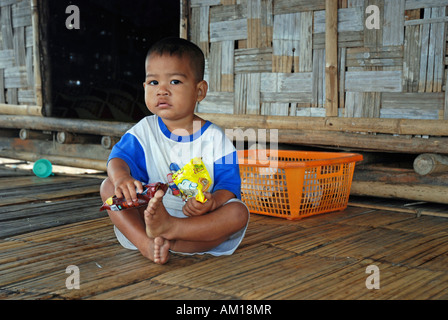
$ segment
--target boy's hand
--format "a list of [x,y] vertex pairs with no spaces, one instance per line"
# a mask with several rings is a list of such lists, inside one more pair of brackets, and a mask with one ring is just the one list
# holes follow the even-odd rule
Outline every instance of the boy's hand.
[[129,175],[127,175],[115,180],[114,183],[114,187],[115,195],[119,198],[124,197],[127,201],[128,205],[137,204],[138,199],[137,198],[137,193],[143,193],[143,187],[141,182],[133,178]]
[[212,194],[208,192],[204,192],[204,195],[207,200],[204,204],[198,201],[194,198],[190,198],[183,207],[183,213],[187,216],[191,217],[192,216],[199,216],[209,212],[215,209],[216,205],[215,200]]

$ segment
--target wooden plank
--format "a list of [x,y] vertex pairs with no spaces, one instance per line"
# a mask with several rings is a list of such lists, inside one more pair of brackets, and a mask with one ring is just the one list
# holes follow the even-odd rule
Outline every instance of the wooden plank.
[[378,118],[380,117],[381,93],[375,92],[347,92],[346,95],[347,96],[345,117]]
[[416,186],[407,184],[391,184],[374,181],[352,181],[351,194],[362,196],[371,196],[373,195],[388,198],[397,198],[431,202],[448,204],[448,199],[445,197],[448,191],[448,187],[444,186],[439,186],[429,185],[431,186],[420,185]]
[[190,14],[190,9],[188,0],[181,0],[180,3],[180,16],[179,33],[179,37],[184,39],[188,39],[189,35],[189,28],[190,26],[189,22]]
[[5,80],[4,84],[6,89],[18,88],[27,87],[27,71],[25,66],[21,66],[15,66],[7,68],[4,69],[4,76]]
[[346,73],[346,81],[345,85],[346,91],[361,92],[402,92],[402,71],[350,71]]
[[313,65],[313,79],[312,96],[311,107],[324,107],[325,83],[325,66],[324,68],[325,60],[325,50],[317,49],[313,51],[313,58],[314,56]]
[[[337,28],[338,32],[358,32],[363,30],[364,26],[364,15],[360,7],[352,7],[354,8],[338,9],[337,12]],[[314,34],[325,33],[326,31],[326,11],[314,11],[314,19],[313,32]]]
[[275,0],[274,3],[274,15],[284,14],[296,12],[308,11],[325,10],[325,0],[317,0],[313,1],[301,0]]
[[14,49],[13,38],[13,30],[11,12],[11,7],[10,5],[6,5],[1,7],[1,10],[0,23],[2,27],[1,29],[2,35],[2,45],[3,49]]
[[418,26],[407,26],[405,33],[405,40],[403,62],[403,90],[406,92],[417,92],[419,84],[420,57],[421,47],[421,28]]
[[388,46],[390,47],[371,48],[367,47],[355,48],[347,48],[347,67],[359,67],[398,66],[403,66],[403,46]]
[[328,117],[338,117],[338,102],[339,104],[338,95],[338,43],[337,39],[338,35],[338,6],[337,2],[330,0],[326,0],[326,16],[325,23],[326,27],[325,32],[326,36],[325,43],[325,79],[326,97],[325,101],[326,115]]
[[5,103],[6,101],[5,91],[4,80],[4,69],[0,69],[0,103]]
[[[41,47],[43,47],[47,44],[41,42],[40,36],[38,36],[40,28],[39,19],[39,7],[36,0],[32,0],[31,3],[32,25],[31,25],[33,37],[32,38],[32,57],[33,61],[32,65],[32,69],[34,72],[34,79],[33,83],[35,94],[35,104],[43,107],[42,78],[41,72],[47,76],[48,76],[49,72],[48,68],[42,67],[41,60]],[[51,106],[47,106],[44,112],[48,115],[52,114],[51,113]],[[48,58],[43,60],[47,62]],[[49,85],[47,82],[46,84],[47,88]],[[44,10],[48,11],[48,7]],[[27,67],[30,68],[31,64]],[[42,15],[42,10],[40,14]]]
[[420,109],[429,111],[430,110],[443,110],[444,104],[444,93],[398,93],[387,92],[383,93],[381,102],[382,108],[393,108],[402,109],[406,108],[411,109]]
[[383,46],[398,46],[403,44],[404,40],[404,22],[405,0],[394,0],[390,1],[386,0],[384,3],[384,19],[382,23],[383,28]]
[[[352,32],[351,31],[347,32],[338,32],[338,47],[342,48],[357,47],[364,47],[364,32],[360,31],[356,31]],[[313,49],[325,49],[325,33],[319,33],[317,34],[313,34]]]
[[298,27],[300,19],[300,13],[293,13],[274,16],[273,39],[273,63],[272,61],[273,72],[293,72],[299,66],[299,57],[297,52],[300,46],[300,31]]
[[444,23],[448,22],[448,17],[435,17],[437,18],[421,19],[417,19],[405,21],[405,26],[419,25],[429,23]]
[[[420,64],[419,81],[418,92],[425,92],[427,79],[428,58],[429,50],[429,40],[430,24],[425,24],[421,26],[421,47]],[[425,18],[430,18],[431,9],[424,9]]]
[[17,105],[0,103],[0,114],[20,115],[41,116],[42,116],[42,107],[40,106],[28,105]]
[[210,22],[220,22],[238,20],[243,19],[247,19],[247,5],[245,1],[240,4],[228,5],[218,5],[210,7]]
[[221,0],[190,0],[190,4],[192,8],[194,7],[207,6],[209,6],[208,7],[217,5],[221,4]]
[[240,114],[245,114],[246,110],[246,102],[247,78],[247,74],[236,74],[235,77],[235,82],[234,103],[234,110],[233,114],[237,115]]
[[261,92],[312,92],[312,72],[303,72],[301,73],[261,73]]
[[[9,206],[7,205],[38,201],[42,201],[60,198],[77,196],[81,195],[98,193],[101,181],[97,179],[89,179],[85,180],[73,178],[57,177],[39,178],[34,176],[19,178],[18,181],[10,181],[9,183],[2,179],[3,183],[7,183],[8,188],[1,188],[2,199],[0,203],[0,207]],[[15,188],[11,190],[12,186],[19,187],[19,189]],[[70,185],[69,189],[65,188],[65,186]]]
[[205,57],[209,56],[210,47],[209,46],[209,19],[210,11],[208,6],[203,6],[205,7],[200,7],[199,32],[199,45],[201,49],[204,53]]
[[446,120],[425,120],[403,119],[386,119],[364,118],[346,118],[342,117],[334,118],[328,118],[322,117],[315,119],[310,119],[306,117],[294,117],[294,118],[278,116],[261,116],[249,115],[243,118],[229,115],[199,114],[202,118],[212,121],[218,125],[226,128],[247,127],[267,129],[304,130],[328,131],[351,132],[378,133],[384,133],[396,135],[420,135],[439,136],[444,137],[448,136],[448,128]]
[[[442,86],[445,66],[444,65],[444,59],[446,52],[446,46],[444,41],[434,41],[434,75],[433,92],[442,92]],[[446,39],[446,23],[440,23],[436,24],[431,24],[431,28],[434,29],[434,38],[441,39]],[[440,17],[446,17],[446,7],[442,7],[433,9],[433,16]]]
[[209,46],[211,47],[210,52],[210,57],[208,61],[209,89],[211,91],[221,91],[221,84],[222,76],[221,78],[222,64],[222,42],[214,42]]
[[46,117],[22,116],[0,115],[0,126],[3,128],[23,128],[47,131],[66,131],[78,133],[94,134],[116,136],[120,137],[129,129],[134,125],[132,123],[105,121],[89,120],[65,119]]
[[189,8],[190,14],[188,33],[188,39],[197,45],[200,46],[200,39],[199,41],[200,33],[200,8],[196,7],[194,8]]
[[300,44],[298,52],[299,58],[298,72],[311,72],[312,70],[313,58],[312,54],[313,44],[312,46],[313,40],[312,30],[313,18],[313,12],[303,12],[300,16]]
[[262,47],[261,42],[263,42],[261,35],[261,18],[262,14],[261,7],[261,0],[248,0],[247,3],[247,48],[255,48]]
[[229,40],[238,40],[247,39],[247,32],[248,34],[247,25],[247,19],[241,19],[237,20],[217,22],[210,22],[210,42],[215,42]]
[[12,14],[13,28],[18,28],[27,26],[31,26],[32,22],[31,7],[31,2],[29,1],[23,1],[12,5]]
[[221,75],[222,79],[221,80],[221,91],[226,92],[234,92],[234,41],[223,41],[221,51],[222,55],[221,58],[222,62],[221,64],[222,68]]
[[234,94],[231,92],[215,92],[209,91],[205,99],[198,104],[198,108],[197,112],[206,113],[220,113],[233,114],[234,104]]
[[422,8],[437,7],[448,6],[448,0],[406,0],[405,6],[405,10],[419,9]]
[[15,63],[14,50],[12,49],[6,49],[4,50],[0,50],[0,68],[2,69],[10,67],[14,65]]
[[347,48],[339,48],[339,57],[338,61],[339,65],[338,64],[339,80],[339,107],[342,111],[345,107],[345,99],[346,101],[345,92],[345,77],[347,62]]
[[[369,5],[374,5],[378,7],[379,11],[379,20],[380,26],[383,26],[378,29],[372,28],[368,28],[364,24],[363,37],[363,46],[368,47],[381,47],[383,42],[383,38],[384,20],[384,0],[364,0],[362,8],[365,10]],[[364,14],[365,19],[367,19],[367,14]]]
[[446,120],[448,120],[448,91],[446,87],[445,86],[445,91],[444,108],[443,119]]
[[272,48],[256,48],[254,49],[239,49],[235,50],[234,64],[234,69],[235,73],[249,73],[254,72],[261,73],[272,72]]
[[246,114],[260,114],[260,106],[261,108],[260,96],[261,74],[257,73],[251,73],[247,75],[247,92],[246,90],[247,95]]
[[[15,204],[2,207],[2,212],[0,215],[0,221],[2,225],[0,232],[0,237],[2,239],[16,235],[57,226],[107,216],[104,212],[100,212],[101,200],[98,194],[96,197],[84,197],[81,199],[56,201],[54,202],[48,201],[41,203],[34,203],[31,207],[29,203],[21,204]],[[77,214],[66,214],[71,211]]]

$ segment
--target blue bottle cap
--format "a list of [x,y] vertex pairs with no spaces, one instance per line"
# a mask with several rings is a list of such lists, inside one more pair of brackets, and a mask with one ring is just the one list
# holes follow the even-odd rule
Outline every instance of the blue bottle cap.
[[50,161],[46,159],[40,159],[36,161],[33,166],[33,171],[36,176],[43,178],[50,176],[52,172],[52,165]]

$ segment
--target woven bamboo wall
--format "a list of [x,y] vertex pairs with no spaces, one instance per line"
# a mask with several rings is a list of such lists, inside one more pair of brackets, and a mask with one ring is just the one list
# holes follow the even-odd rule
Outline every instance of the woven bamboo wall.
[[[320,117],[326,117],[325,44],[325,0],[183,0],[183,34],[200,46],[206,54],[207,60],[206,79],[209,83],[209,95],[198,107],[198,112],[212,113]],[[448,96],[445,92],[448,59],[446,55],[447,37],[447,0],[338,0],[338,117],[395,118],[418,119],[448,119]],[[365,21],[371,15],[365,11],[368,5],[376,5],[380,11],[380,29],[367,29]]]
[[36,46],[37,42],[35,28],[37,13],[33,14],[32,5],[33,1],[27,0],[0,0],[0,26],[1,30],[0,35],[0,104],[7,104],[13,107],[19,105],[42,105],[40,89],[40,78],[36,78],[35,62]]

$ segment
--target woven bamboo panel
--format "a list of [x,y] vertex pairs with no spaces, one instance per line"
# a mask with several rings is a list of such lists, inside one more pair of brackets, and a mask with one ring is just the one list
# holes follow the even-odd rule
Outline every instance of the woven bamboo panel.
[[35,41],[34,36],[31,0],[0,0],[0,103],[15,105],[23,104],[30,105],[37,105],[35,86],[34,45]]
[[[206,79],[209,83],[210,94],[198,107],[198,112],[215,113],[322,117],[326,115],[326,58],[325,49],[326,15],[325,1],[281,0],[192,0],[183,11],[188,13],[188,37],[203,49],[207,57]],[[447,73],[447,0],[338,0],[338,117],[402,118],[415,119],[448,119],[448,95],[445,90]],[[365,9],[374,4],[379,10],[379,29],[369,28],[365,21],[373,14]]]

